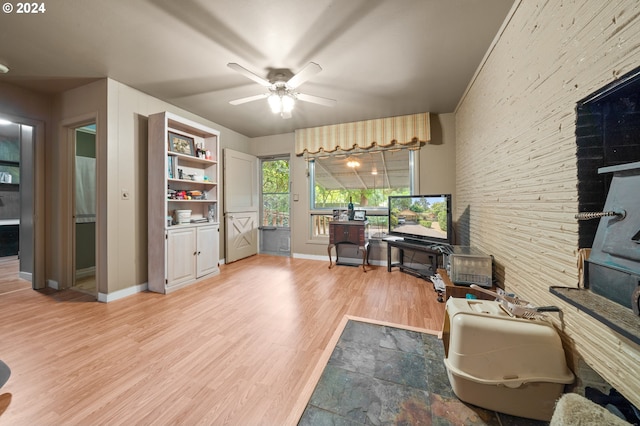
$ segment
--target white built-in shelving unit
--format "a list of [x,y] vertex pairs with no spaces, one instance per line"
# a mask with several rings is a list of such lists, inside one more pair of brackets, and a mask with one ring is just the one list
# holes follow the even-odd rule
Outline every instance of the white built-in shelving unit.
[[[219,192],[219,162],[220,132],[216,130],[168,112],[149,115],[148,127],[148,287],[151,292],[168,293],[219,273],[219,219],[220,215]],[[177,211],[191,211],[188,220],[180,219]]]

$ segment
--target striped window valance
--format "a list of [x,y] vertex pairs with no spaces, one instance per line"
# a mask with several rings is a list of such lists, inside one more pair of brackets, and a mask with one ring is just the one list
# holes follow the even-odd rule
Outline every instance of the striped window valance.
[[299,129],[295,131],[295,150],[297,156],[322,153],[331,153],[341,151],[366,150],[374,148],[391,148],[414,147],[418,148],[430,141],[430,127],[429,112],[416,114],[317,127],[313,128]]

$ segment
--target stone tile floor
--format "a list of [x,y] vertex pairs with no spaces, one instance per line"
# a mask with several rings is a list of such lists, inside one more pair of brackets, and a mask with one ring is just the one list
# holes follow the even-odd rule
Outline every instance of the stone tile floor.
[[442,341],[435,336],[397,328],[349,320],[299,422],[299,425],[456,425],[536,426],[549,424],[545,422],[511,416],[483,409],[459,401],[451,389],[444,364],[444,349]]

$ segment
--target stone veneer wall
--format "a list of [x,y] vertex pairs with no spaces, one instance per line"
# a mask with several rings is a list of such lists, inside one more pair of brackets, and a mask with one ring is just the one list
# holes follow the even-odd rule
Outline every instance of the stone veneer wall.
[[640,65],[640,2],[633,0],[552,0],[524,0],[517,2],[456,112],[456,195],[454,216],[458,244],[470,244],[494,256],[496,277],[506,288],[539,305],[557,305],[564,309],[564,327],[563,340],[574,364],[581,357],[597,372],[636,405],[640,407],[640,379],[636,373],[640,361],[640,348],[548,292],[549,285],[576,286],[578,281],[576,261],[578,246],[578,223],[573,217],[578,210],[576,144],[576,102]]

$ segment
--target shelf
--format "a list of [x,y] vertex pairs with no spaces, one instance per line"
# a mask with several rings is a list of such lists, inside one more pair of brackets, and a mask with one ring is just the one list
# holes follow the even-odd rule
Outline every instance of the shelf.
[[168,202],[172,202],[189,203],[213,203],[217,202],[217,200],[205,199],[195,200],[175,199],[167,199]]
[[188,184],[201,184],[210,186],[214,186],[218,184],[217,183],[209,181],[198,181],[186,179],[181,179],[169,178],[168,181],[171,182],[181,183]]
[[167,155],[175,157],[180,159],[183,160],[194,163],[205,164],[213,165],[217,164],[217,161],[213,160],[204,159],[189,155],[176,153],[174,152],[169,151],[168,150]]
[[206,226],[212,226],[219,225],[219,223],[217,222],[210,222],[206,221],[208,222],[202,222],[183,224],[176,224],[169,226],[166,227],[167,230],[174,230],[190,228]]
[[604,297],[594,293],[587,289],[570,287],[561,287],[553,286],[549,288],[550,292],[606,325],[616,332],[627,338],[636,344],[640,344],[640,317],[636,316],[631,309],[625,307]]
[[[390,273],[393,267],[397,267],[403,272],[407,272],[427,280],[436,273],[437,267],[445,261],[438,262],[438,256],[444,256],[441,251],[431,245],[407,242],[403,240],[383,239],[387,244],[387,269]],[[392,262],[392,248],[396,248],[399,253],[399,262]],[[410,258],[405,255],[405,250],[413,253]],[[422,253],[417,259],[414,258],[416,253]],[[421,262],[420,256],[427,259]]]

